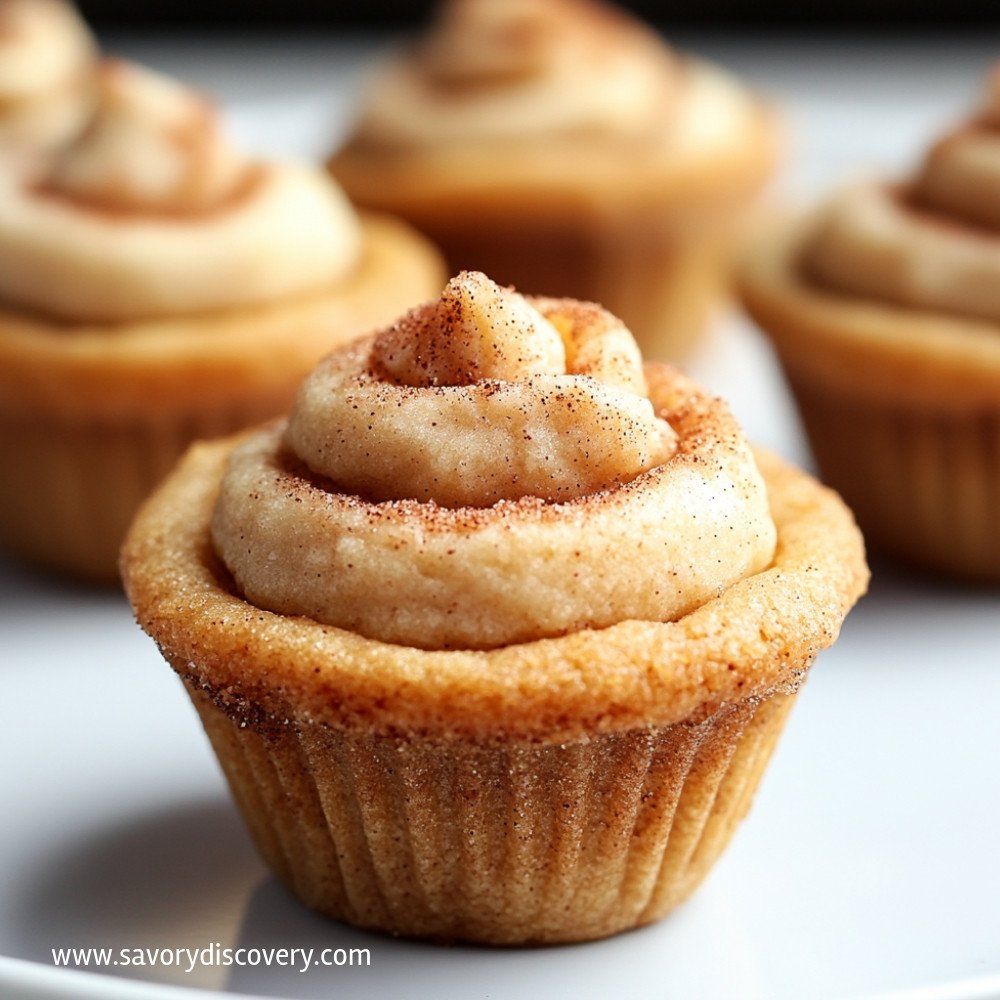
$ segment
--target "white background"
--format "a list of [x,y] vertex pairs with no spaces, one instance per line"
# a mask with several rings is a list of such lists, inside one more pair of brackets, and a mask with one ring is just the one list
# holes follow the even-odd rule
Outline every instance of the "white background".
[[[403,943],[331,923],[304,910],[263,870],[236,816],[196,719],[172,673],[133,623],[123,597],[58,584],[0,560],[0,761],[0,997],[166,996],[153,982],[271,996],[491,998],[497,1000],[533,995],[580,1000],[612,996],[724,998],[997,997],[1000,991],[1000,594],[907,575],[877,561],[870,594],[852,614],[837,645],[819,658],[748,818],[720,863],[692,901],[657,926],[587,946],[503,951]],[[936,131],[971,108],[995,50],[977,38],[882,41],[724,38],[702,35],[682,39],[686,46],[736,69],[783,108],[792,143],[776,201],[806,198],[851,173],[904,170]],[[345,127],[372,44],[367,40],[219,38],[125,37],[106,40],[108,47],[198,83],[218,94],[240,139],[255,150],[321,156]],[[763,341],[736,314],[728,314],[690,365],[698,377],[729,398],[754,439],[806,465],[809,461],[779,374]],[[69,946],[202,947],[215,941],[224,946],[369,947],[372,967],[320,971],[121,969],[115,981],[52,968],[49,948]]]

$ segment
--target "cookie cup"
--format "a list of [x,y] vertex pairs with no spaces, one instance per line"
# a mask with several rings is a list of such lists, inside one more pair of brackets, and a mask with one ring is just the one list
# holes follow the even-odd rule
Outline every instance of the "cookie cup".
[[804,277],[797,256],[810,223],[805,220],[758,241],[740,269],[740,289],[745,306],[773,343],[796,401],[822,476],[845,497],[872,547],[930,569],[972,579],[1000,582],[1000,535],[996,530],[996,513],[1000,508],[1000,330],[990,322],[876,302],[824,290]]
[[309,906],[360,927],[409,936],[504,945],[582,941],[650,923],[681,903],[701,881],[745,814],[792,702],[817,652],[834,641],[844,616],[864,588],[867,576],[861,540],[849,513],[834,494],[769,455],[759,456],[779,537],[774,563],[674,623],[629,622],[486,651],[430,651],[379,642],[301,617],[275,615],[243,601],[214,553],[208,526],[226,459],[235,441],[197,444],[141,511],[122,552],[123,577],[140,625],[152,636],[190,694],[256,844],[277,875]]
[[277,414],[288,407],[304,374],[333,346],[393,319],[407,304],[436,294],[443,279],[443,266],[435,249],[407,226],[377,215],[363,218],[363,253],[353,272],[331,286],[270,303],[142,322],[71,324],[0,308],[0,460],[6,471],[0,497],[0,547],[27,560],[92,582],[116,582],[118,551],[129,522],[141,502],[193,440],[227,434]]

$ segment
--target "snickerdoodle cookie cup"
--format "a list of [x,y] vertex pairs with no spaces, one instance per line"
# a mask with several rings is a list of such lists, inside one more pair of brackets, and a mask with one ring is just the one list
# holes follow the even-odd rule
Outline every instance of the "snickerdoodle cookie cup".
[[98,108],[84,133],[57,154],[0,175],[0,460],[6,470],[0,492],[0,547],[33,562],[89,581],[117,580],[117,554],[131,515],[193,439],[222,435],[280,413],[288,406],[303,375],[331,346],[385,323],[412,301],[435,294],[444,274],[437,251],[405,225],[383,217],[359,217],[323,171],[307,164],[250,162],[226,143],[207,102],[167,79],[116,61],[101,67]]
[[[724,405],[665,365],[640,367],[621,326],[601,310],[562,300],[520,300],[464,275],[441,298],[366,344],[363,363],[339,351],[311,377],[313,389],[349,369],[349,387],[319,406],[305,387],[289,422],[248,436],[195,446],[139,514],[122,553],[123,578],[138,619],[185,683],[259,848],[277,874],[308,904],[336,918],[389,933],[500,944],[589,940],[656,920],[687,897],[704,877],[746,812],[795,695],[818,651],[831,643],[867,579],[862,543],[849,513],[833,493],[772,457],[753,455]],[[331,445],[343,424],[330,413],[351,396],[394,395],[404,411],[439,400],[444,426],[466,407],[470,477],[454,476],[448,488],[471,493],[456,507],[400,494],[436,492],[434,468],[414,456],[435,453],[437,426],[413,427],[411,489],[379,485],[374,471],[407,459],[391,445],[406,421],[386,412],[371,434],[389,458],[342,462],[338,447],[318,452],[295,425],[327,420]],[[480,463],[498,434],[506,437],[507,476]],[[337,484],[315,466],[341,462]],[[516,397],[509,423],[495,418]],[[485,484],[475,505],[472,480]]]
[[995,528],[1000,501],[1000,251],[996,227],[1000,222],[1000,78],[995,77],[992,98],[975,118],[933,145],[917,175],[904,184],[865,183],[846,188],[813,213],[761,236],[745,259],[740,280],[745,305],[774,344],[794,394],[823,477],[846,498],[872,546],[931,570],[974,579],[1000,582],[1000,535]]
[[725,293],[733,239],[747,210],[776,165],[780,143],[775,113],[730,74],[700,59],[673,52],[654,31],[610,5],[583,0],[495,3],[490,0],[454,0],[443,4],[432,29],[377,70],[353,130],[329,162],[330,170],[357,204],[405,217],[443,249],[452,271],[473,267],[526,293],[561,295],[600,303],[629,326],[647,357],[676,359],[687,353],[706,327],[712,305]]

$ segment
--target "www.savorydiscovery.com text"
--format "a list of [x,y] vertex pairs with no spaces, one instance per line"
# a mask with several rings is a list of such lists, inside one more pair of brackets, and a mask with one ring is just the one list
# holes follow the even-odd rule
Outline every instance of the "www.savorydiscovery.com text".
[[371,953],[369,948],[228,947],[216,942],[200,948],[179,947],[51,948],[52,962],[56,967],[90,968],[139,967],[175,967],[190,973],[197,968],[214,967],[268,967],[291,968],[303,973],[315,968],[355,966],[366,967],[371,965]]

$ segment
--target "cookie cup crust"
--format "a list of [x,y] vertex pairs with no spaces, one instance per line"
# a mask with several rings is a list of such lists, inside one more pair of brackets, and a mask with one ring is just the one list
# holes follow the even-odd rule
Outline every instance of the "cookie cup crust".
[[1000,581],[1000,538],[995,529],[995,515],[1000,506],[1000,328],[996,324],[846,295],[811,282],[799,265],[799,250],[811,224],[807,218],[778,228],[755,242],[741,265],[738,281],[745,307],[772,341],[796,400],[823,478],[845,497],[871,544],[905,560],[957,576]]
[[759,456],[779,534],[774,564],[673,624],[627,621],[613,627],[487,651],[429,651],[382,643],[309,620],[263,612],[241,600],[212,550],[207,526],[231,441],[197,444],[139,514],[123,550],[122,573],[139,621],[187,687],[258,848],[276,873],[312,908],[360,926],[409,936],[503,944],[579,941],[605,936],[658,919],[692,893],[724,848],[747,809],[801,682],[817,651],[835,641],[843,618],[868,581],[862,543],[850,515],[833,493],[769,455]]
[[117,580],[117,555],[127,527],[139,504],[194,439],[225,435],[283,412],[290,404],[303,376],[323,354],[345,340],[383,325],[414,300],[435,296],[446,276],[437,251],[405,225],[381,216],[363,216],[364,252],[355,273],[334,286],[266,305],[137,323],[71,325],[0,308],[0,459],[6,472],[0,499],[0,545],[22,557],[83,579],[109,583]]

